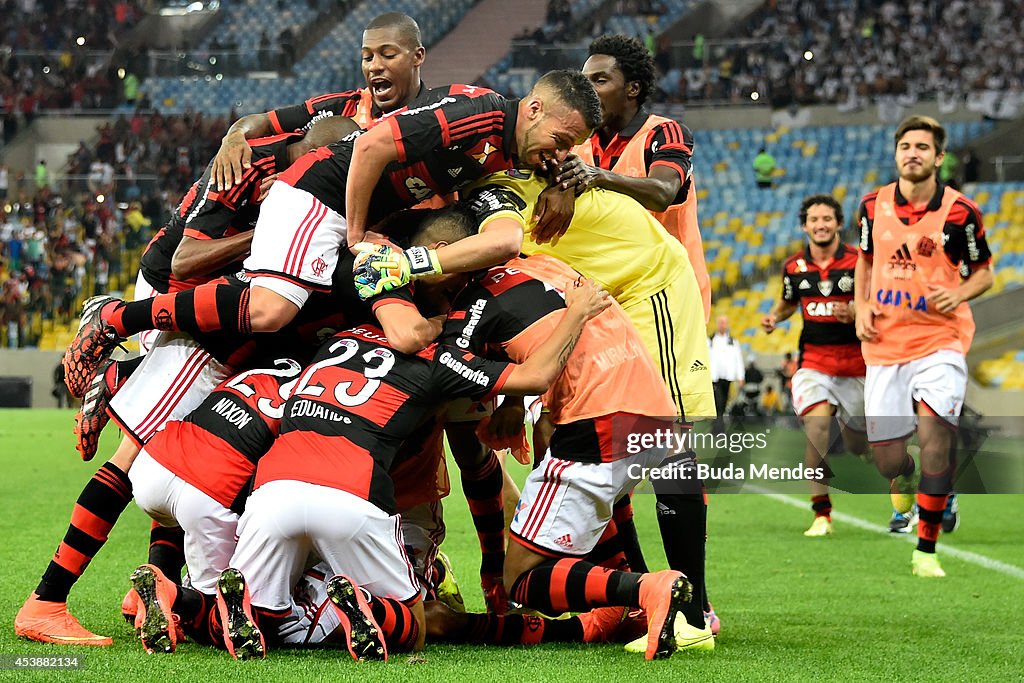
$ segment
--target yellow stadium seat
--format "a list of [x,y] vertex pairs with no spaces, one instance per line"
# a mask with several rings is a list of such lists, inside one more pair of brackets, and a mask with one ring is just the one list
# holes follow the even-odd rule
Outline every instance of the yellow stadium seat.
[[757,212],[755,219],[755,225],[759,227],[767,227],[770,223],[772,219],[771,214],[766,212]]
[[844,185],[836,185],[832,191],[832,195],[840,202],[844,201],[848,193],[848,188]]
[[813,144],[809,144],[803,148],[802,152],[802,156],[807,157],[811,157],[815,156],[818,150],[817,145]]
[[873,185],[877,183],[878,177],[878,173],[876,169],[870,169],[865,173],[864,178],[864,183],[866,184]]
[[802,148],[807,144],[805,140],[801,139],[798,139],[793,141],[792,146],[794,148],[800,149]]
[[729,166],[728,161],[721,161],[715,163],[713,167],[714,171],[718,173],[724,172],[728,170]]

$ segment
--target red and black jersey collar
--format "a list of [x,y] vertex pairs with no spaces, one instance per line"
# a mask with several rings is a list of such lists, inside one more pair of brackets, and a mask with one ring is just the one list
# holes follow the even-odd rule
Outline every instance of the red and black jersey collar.
[[[407,107],[424,95],[430,92],[430,88],[427,88],[421,79],[419,86],[419,88],[416,94],[405,107]],[[377,106],[373,100],[371,94],[371,117],[375,120],[380,118],[385,114]]]
[[[945,185],[937,180],[937,188],[926,209],[928,212],[937,211],[941,208],[945,189]],[[897,206],[905,206],[909,205],[909,201],[900,193],[899,184],[897,181],[895,189],[895,202]]]
[[646,122],[651,114],[650,110],[645,105],[641,105],[635,115],[623,129],[612,135],[608,136],[602,129],[598,128],[595,132],[603,146],[616,137],[624,140],[632,138]]
[[[847,254],[848,247],[841,239],[836,252],[832,258],[833,262],[838,261]],[[801,253],[801,256],[809,266],[814,265],[814,262],[811,256],[809,243],[806,243]]]

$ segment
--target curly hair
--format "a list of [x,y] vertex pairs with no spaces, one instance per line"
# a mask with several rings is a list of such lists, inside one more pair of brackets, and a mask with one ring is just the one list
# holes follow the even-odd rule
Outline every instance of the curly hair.
[[645,102],[655,86],[655,62],[645,46],[639,39],[622,35],[604,35],[593,41],[589,47],[589,55],[601,54],[613,57],[624,76],[627,83],[633,81],[637,81],[640,87],[637,102],[640,106]]
[[809,210],[812,206],[819,205],[827,206],[833,210],[837,224],[842,228],[844,224],[844,216],[842,206],[832,195],[826,194],[817,194],[806,197],[802,202],[799,211],[799,218],[801,226],[806,224]]

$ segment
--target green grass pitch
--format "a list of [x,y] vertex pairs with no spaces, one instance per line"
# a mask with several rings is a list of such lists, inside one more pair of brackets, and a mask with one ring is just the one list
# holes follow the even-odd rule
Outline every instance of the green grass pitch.
[[[712,495],[709,524],[709,591],[724,624],[714,654],[678,653],[668,661],[648,662],[615,646],[548,646],[520,648],[428,646],[420,664],[399,655],[386,664],[357,664],[338,651],[273,651],[265,662],[234,662],[223,652],[186,643],[172,656],[146,655],[118,613],[131,570],[145,559],[149,523],[134,504],[124,513],[110,540],[73,591],[70,606],[86,627],[116,639],[112,648],[72,648],[25,642],[13,636],[13,615],[34,586],[63,535],[77,494],[102,459],[82,464],[72,446],[72,413],[65,410],[0,411],[0,573],[0,654],[34,656],[86,655],[86,669],[56,673],[0,670],[0,680],[280,681],[365,680],[399,681],[686,680],[1018,680],[1024,655],[1024,580],[952,557],[942,559],[948,578],[924,581],[910,575],[910,543],[837,522],[833,538],[805,539],[801,533],[811,520],[810,512],[758,495]],[[963,523],[956,533],[939,541],[958,548],[1024,568],[1024,496],[962,496]],[[452,495],[445,501],[448,535],[445,547],[453,561],[470,609],[483,608],[474,581],[479,554],[464,500],[455,480]],[[642,544],[653,569],[665,566],[654,518],[652,495],[637,495],[635,505]],[[884,525],[890,508],[885,495],[837,495],[835,510]],[[99,453],[111,454],[120,435],[109,428]],[[798,439],[786,446],[794,449],[793,465],[799,457]]]

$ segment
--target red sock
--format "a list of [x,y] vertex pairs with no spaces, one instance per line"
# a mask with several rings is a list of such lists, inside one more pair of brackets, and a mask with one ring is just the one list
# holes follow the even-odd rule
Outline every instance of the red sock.
[[478,537],[481,549],[481,576],[502,576],[505,553],[505,533],[504,510],[502,493],[503,485],[503,475],[500,463],[494,451],[489,449],[485,460],[473,471],[462,470],[461,475],[463,488]]
[[364,594],[371,608],[374,617],[381,629],[389,652],[411,652],[418,636],[418,625],[410,608],[400,601],[393,599],[373,596],[364,590]]
[[510,597],[514,601],[524,606],[552,615],[569,611],[584,612],[596,607],[615,605],[639,607],[640,574],[613,570],[597,566],[584,560],[566,558],[558,560],[548,560],[520,575],[513,586]]
[[193,334],[215,331],[235,332],[248,335],[252,332],[249,317],[249,287],[245,284],[221,278],[190,290],[168,294],[160,294],[152,298],[133,302],[113,302],[105,307],[102,318],[124,338],[146,330],[182,331]]
[[941,528],[942,516],[946,506],[948,494],[940,495],[935,495],[918,492],[916,496],[919,512],[918,535],[918,550],[935,553],[935,547]]
[[107,540],[110,531],[120,515],[132,500],[132,486],[127,474],[108,461],[97,471],[85,486],[74,507],[68,530],[35,591],[43,601],[65,602],[72,587]]

